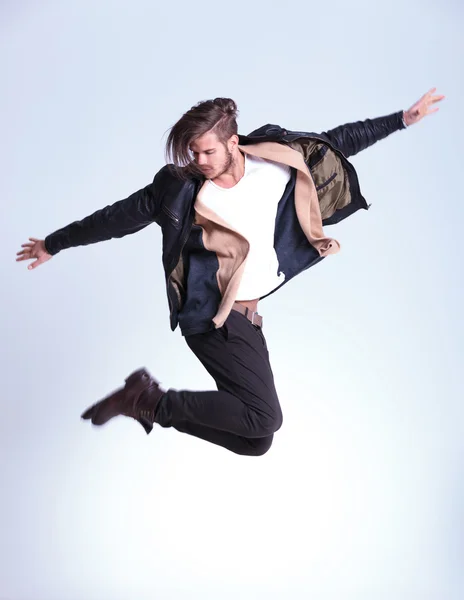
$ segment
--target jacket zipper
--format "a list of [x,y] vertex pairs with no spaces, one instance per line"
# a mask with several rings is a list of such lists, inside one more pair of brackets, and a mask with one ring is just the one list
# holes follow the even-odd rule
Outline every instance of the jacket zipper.
[[168,216],[170,218],[177,224],[178,224],[180,219],[168,208],[164,205],[163,204],[162,209]]

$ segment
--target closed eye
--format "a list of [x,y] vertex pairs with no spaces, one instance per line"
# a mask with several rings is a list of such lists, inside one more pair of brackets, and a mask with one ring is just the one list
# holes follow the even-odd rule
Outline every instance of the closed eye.
[[[207,155],[211,155],[211,154],[215,153],[216,150],[214,149],[210,149],[203,152],[203,153]],[[196,158],[196,157],[201,153],[192,151],[193,156]]]

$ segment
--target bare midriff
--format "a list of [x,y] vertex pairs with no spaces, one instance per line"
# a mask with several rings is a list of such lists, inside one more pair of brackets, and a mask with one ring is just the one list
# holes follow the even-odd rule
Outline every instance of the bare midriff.
[[251,311],[253,312],[257,312],[257,310],[259,299],[254,299],[256,300],[252,300],[238,301],[236,302],[246,307]]

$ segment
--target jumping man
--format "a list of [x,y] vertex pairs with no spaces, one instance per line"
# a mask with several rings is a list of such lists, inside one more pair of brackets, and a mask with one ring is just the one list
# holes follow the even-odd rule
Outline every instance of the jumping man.
[[282,413],[273,378],[258,302],[313,265],[339,250],[339,242],[325,235],[323,226],[341,221],[359,209],[368,209],[354,168],[347,158],[438,110],[435,105],[444,98],[432,89],[408,110],[373,119],[346,124],[322,133],[298,132],[267,124],[246,136],[238,135],[236,102],[221,97],[199,103],[184,114],[170,130],[166,147],[167,165],[160,169],[150,184],[129,196],[49,235],[43,240],[31,237],[18,253],[18,261],[34,259],[28,268],[36,268],[64,249],[90,244],[135,233],[155,222],[162,228],[162,256],[172,331],[179,326],[187,344],[216,382],[217,391],[164,390],[144,367],[126,377],[125,385],[86,410],[81,417],[101,426],[118,414],[134,418],[149,434],[154,423],[184,432],[243,455],[262,455],[270,449],[274,434],[282,425]]

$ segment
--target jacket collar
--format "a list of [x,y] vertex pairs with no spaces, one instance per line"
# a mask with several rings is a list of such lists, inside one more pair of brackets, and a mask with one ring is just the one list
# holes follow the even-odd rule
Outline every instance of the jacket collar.
[[288,132],[278,125],[272,124],[266,124],[247,135],[239,135],[239,144],[244,145],[253,144],[265,141],[270,142],[276,142],[283,141]]
[[275,124],[266,124],[253,131],[247,135],[239,135],[239,144],[243,146],[263,142],[278,142],[291,143],[300,138],[305,137],[320,139],[321,141],[328,142],[324,135],[312,132],[292,131],[283,128],[279,125]]

